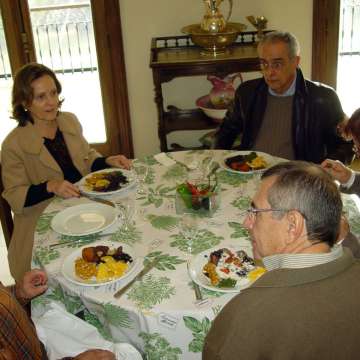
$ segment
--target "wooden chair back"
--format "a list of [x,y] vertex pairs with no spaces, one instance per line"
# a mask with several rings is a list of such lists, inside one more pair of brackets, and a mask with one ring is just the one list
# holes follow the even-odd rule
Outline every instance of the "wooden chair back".
[[5,240],[7,247],[9,247],[10,242],[13,230],[13,220],[12,216],[11,209],[7,201],[2,197],[2,193],[4,189],[2,179],[2,171],[1,162],[0,164],[0,215],[1,225]]

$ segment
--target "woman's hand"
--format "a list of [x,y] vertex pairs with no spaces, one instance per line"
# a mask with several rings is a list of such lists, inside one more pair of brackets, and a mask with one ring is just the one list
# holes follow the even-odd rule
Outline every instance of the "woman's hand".
[[35,269],[25,273],[22,281],[18,282],[16,286],[17,295],[25,299],[31,299],[41,294],[46,291],[48,287],[47,282],[48,279],[46,274],[43,270]]
[[127,159],[124,155],[114,155],[106,158],[105,162],[110,166],[113,167],[126,168],[124,169],[130,170],[131,164],[132,164],[131,160]]
[[336,243],[340,243],[347,237],[350,232],[350,226],[345,214],[342,214],[341,216],[339,232],[338,237],[336,241]]
[[74,357],[74,360],[116,360],[116,359],[115,355],[111,352],[107,350],[94,349],[92,350],[88,350]]
[[333,178],[337,180],[342,184],[344,184],[348,182],[350,178],[352,173],[350,169],[345,166],[344,164],[337,160],[333,160],[327,159],[321,163],[321,167],[330,174]]
[[339,123],[338,122],[337,129],[337,133],[346,140],[351,140],[352,138],[351,134],[350,134],[345,131],[350,118],[346,117]]
[[63,198],[79,197],[80,196],[80,192],[78,188],[78,187],[66,180],[51,180],[47,182],[47,191]]

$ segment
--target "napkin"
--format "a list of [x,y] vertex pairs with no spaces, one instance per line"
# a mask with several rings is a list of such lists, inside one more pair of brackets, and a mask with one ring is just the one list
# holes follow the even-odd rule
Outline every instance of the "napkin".
[[161,152],[163,153],[156,154],[154,157],[159,163],[165,166],[171,166],[177,163],[166,154],[167,153]]
[[131,345],[127,343],[113,343],[102,338],[94,326],[69,313],[59,305],[52,302],[49,306],[49,310],[39,317],[33,317],[37,332],[40,339],[45,346],[49,359],[53,360],[69,356],[75,356],[84,351],[95,348],[112,351],[115,355],[117,360],[142,360],[141,354]]

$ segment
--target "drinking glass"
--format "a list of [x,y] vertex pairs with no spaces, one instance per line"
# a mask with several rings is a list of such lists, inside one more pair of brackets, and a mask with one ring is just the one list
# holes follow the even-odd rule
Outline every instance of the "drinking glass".
[[145,181],[148,174],[149,170],[148,166],[144,165],[134,165],[133,169],[135,174],[135,177],[137,181],[138,185],[137,190],[137,194],[142,195],[146,194],[147,193],[145,185]]
[[208,175],[212,169],[214,163],[213,158],[212,156],[207,156],[201,161],[200,166],[200,170],[202,174],[202,178],[206,179]]
[[187,249],[186,249],[189,254],[192,254],[193,248],[193,240],[196,236],[198,232],[198,219],[196,216],[189,214],[183,214],[178,223],[178,227],[181,234],[185,239],[187,245]]
[[114,202],[116,206],[119,211],[119,216],[122,221],[122,229],[127,230],[129,230],[133,222],[133,219],[135,211],[135,204],[134,199],[130,198],[122,198],[118,199],[114,199]]
[[195,170],[199,168],[199,160],[196,154],[189,152],[187,152],[184,157],[184,162],[188,169],[193,170]]

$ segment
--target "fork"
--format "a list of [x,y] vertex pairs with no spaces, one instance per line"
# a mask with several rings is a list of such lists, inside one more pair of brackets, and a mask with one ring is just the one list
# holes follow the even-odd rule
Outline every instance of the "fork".
[[[197,301],[202,301],[203,299],[203,298],[199,285],[192,280],[191,275],[190,277],[192,281],[192,284],[194,289],[195,295]],[[188,273],[190,276],[189,266],[189,262],[187,262],[187,267]]]

